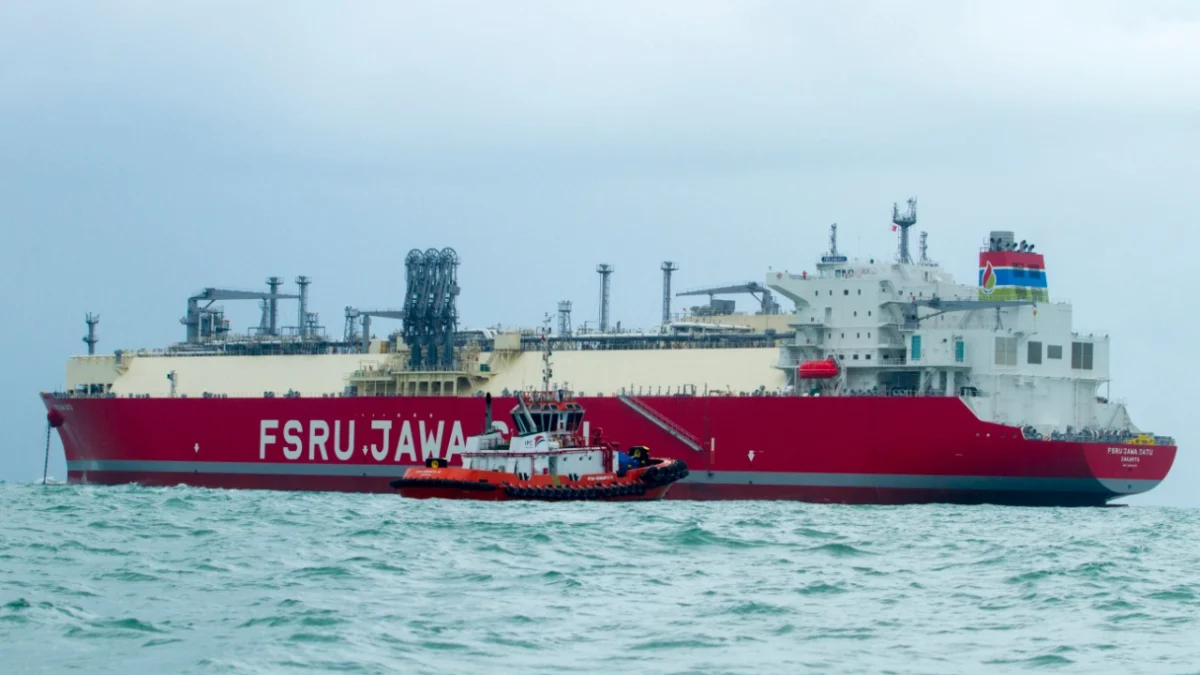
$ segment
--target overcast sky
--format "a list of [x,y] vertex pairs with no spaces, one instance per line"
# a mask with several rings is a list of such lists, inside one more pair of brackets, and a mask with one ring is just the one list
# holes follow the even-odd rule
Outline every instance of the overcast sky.
[[[343,307],[401,305],[404,253],[413,248],[454,246],[462,257],[460,312],[466,326],[534,324],[561,299],[574,299],[576,325],[597,315],[595,263],[613,263],[613,314],[627,326],[650,326],[660,311],[660,261],[679,261],[678,287],[761,278],[768,267],[803,271],[825,247],[828,223],[839,222],[844,253],[891,255],[890,204],[916,194],[932,255],[962,280],[974,279],[978,245],[990,229],[1012,229],[1046,253],[1051,297],[1074,302],[1077,328],[1112,334],[1113,396],[1126,399],[1137,424],[1180,439],[1181,457],[1167,482],[1140,502],[1200,506],[1192,388],[1198,383],[1193,257],[1200,164],[1200,5],[1190,2],[705,2],[169,2],[38,2],[0,3],[0,276],[6,373],[0,395],[0,479],[28,480],[40,474],[44,415],[36,393],[62,386],[65,357],[83,349],[84,313],[100,312],[100,350],[160,346],[183,337],[184,298],[204,286],[260,288],[266,275],[313,276],[312,304],[332,333],[341,333]],[[258,320],[251,303],[229,311],[241,329]],[[57,443],[53,474],[66,475]]]

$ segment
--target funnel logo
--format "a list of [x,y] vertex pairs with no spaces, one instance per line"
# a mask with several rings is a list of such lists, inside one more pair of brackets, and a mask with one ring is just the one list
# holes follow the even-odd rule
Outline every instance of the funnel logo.
[[987,261],[983,274],[981,284],[982,292],[985,294],[991,294],[995,288],[996,284],[996,274],[991,263]]

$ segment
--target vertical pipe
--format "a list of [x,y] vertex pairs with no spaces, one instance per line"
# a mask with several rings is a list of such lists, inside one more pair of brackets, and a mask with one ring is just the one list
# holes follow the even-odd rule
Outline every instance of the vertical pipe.
[[43,485],[45,485],[48,477],[48,464],[51,440],[52,422],[48,417],[46,431],[45,456],[44,460]]
[[601,277],[601,295],[600,304],[599,329],[603,333],[608,331],[610,306],[609,304],[610,292],[610,277],[613,271],[613,267],[608,264],[599,264],[597,270]]
[[96,326],[99,320],[98,316],[89,313],[86,315],[87,335],[83,340],[88,346],[88,355],[95,355],[95,347],[98,341],[96,334]]
[[666,327],[670,322],[670,308],[671,286],[672,274],[680,268],[676,263],[669,261],[664,261],[661,267],[664,279],[663,284],[662,326]]
[[298,333],[301,338],[306,337],[308,333],[307,328],[307,317],[308,293],[307,288],[311,282],[307,276],[300,276],[295,280],[299,287],[299,312]]
[[267,282],[270,290],[271,296],[268,300],[269,306],[269,329],[268,334],[273,336],[278,334],[278,309],[277,298],[273,296],[278,295],[278,288],[282,285],[282,281],[279,277],[273,276],[268,278]]

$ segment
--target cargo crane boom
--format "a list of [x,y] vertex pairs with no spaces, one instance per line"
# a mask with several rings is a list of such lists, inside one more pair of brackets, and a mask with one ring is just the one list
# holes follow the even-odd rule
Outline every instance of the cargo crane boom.
[[[211,337],[221,331],[217,326],[217,313],[208,311],[214,302],[225,300],[243,300],[276,301],[282,299],[300,299],[299,295],[214,288],[209,287],[187,299],[187,314],[180,321],[186,328],[187,343],[197,343],[206,337]],[[209,320],[205,322],[204,318],[207,314]],[[201,302],[206,303],[202,308]]]
[[[400,320],[405,319],[405,311],[395,309],[378,309],[364,310],[348,307],[344,310],[347,321],[345,335],[345,340],[348,344],[360,340],[362,353],[366,353],[369,349],[371,338],[371,318],[380,318]],[[361,337],[359,336],[357,328],[361,324]]]
[[710,300],[716,295],[739,294],[749,294],[759,301],[762,314],[779,314],[779,307],[769,289],[765,286],[757,282],[745,282],[747,283],[705,288],[694,289],[677,293],[677,297],[705,295],[709,296]]

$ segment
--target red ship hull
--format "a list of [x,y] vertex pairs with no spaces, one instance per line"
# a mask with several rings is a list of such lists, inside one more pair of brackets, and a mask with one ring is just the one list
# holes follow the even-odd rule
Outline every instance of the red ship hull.
[[[643,412],[616,397],[581,398],[590,427],[619,442],[648,445],[656,456],[683,459],[693,471],[672,487],[666,499],[778,499],[852,504],[989,503],[1024,505],[1102,505],[1109,500],[1153,489],[1169,473],[1176,447],[1024,439],[1019,429],[980,421],[959,398],[844,397],[648,397],[636,399]],[[59,398],[44,394],[45,405],[63,416],[59,432],[67,459],[69,482],[99,484],[137,483],[152,486],[389,492],[389,481],[434,455],[456,464],[466,436],[482,431],[484,400],[464,397],[294,398]],[[498,397],[495,410],[508,410],[514,401]]]

